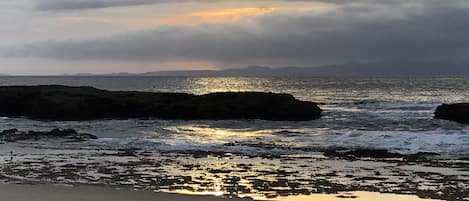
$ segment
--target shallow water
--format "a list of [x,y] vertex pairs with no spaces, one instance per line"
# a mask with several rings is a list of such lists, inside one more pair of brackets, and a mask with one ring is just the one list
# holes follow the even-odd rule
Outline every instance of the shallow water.
[[[0,85],[21,85],[58,84],[80,86],[86,85],[108,90],[129,90],[163,92],[184,92],[198,94],[223,91],[256,91],[290,93],[299,99],[318,102],[324,110],[324,117],[319,120],[300,122],[276,122],[257,120],[195,121],[145,120],[107,120],[76,122],[46,122],[12,118],[0,118],[0,129],[18,128],[24,130],[47,130],[54,127],[67,128],[74,128],[81,132],[86,132],[98,135],[101,139],[85,143],[86,146],[118,149],[123,148],[138,148],[155,151],[180,151],[193,150],[239,153],[254,155],[267,153],[280,155],[289,154],[303,154],[331,147],[353,147],[386,149],[401,153],[433,152],[455,156],[469,156],[469,126],[447,121],[432,119],[433,112],[440,103],[462,102],[469,100],[469,78],[350,78],[340,77],[318,78],[290,78],[286,77],[264,78],[243,78],[229,77],[225,78],[153,77],[0,77]],[[64,146],[60,144],[47,144],[46,146]]]

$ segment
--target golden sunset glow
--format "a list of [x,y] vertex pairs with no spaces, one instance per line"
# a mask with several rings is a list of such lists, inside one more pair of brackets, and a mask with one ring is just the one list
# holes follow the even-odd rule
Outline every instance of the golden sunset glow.
[[[395,60],[419,60],[413,65],[423,69],[427,60],[444,57],[450,62],[464,57],[465,53],[457,53],[457,49],[466,51],[464,34],[446,33],[442,36],[434,37],[440,30],[454,30],[465,25],[466,18],[457,16],[450,20],[454,27],[439,27],[446,24],[438,21],[454,14],[445,15],[431,2],[417,2],[353,1],[257,0],[183,0],[179,1],[161,0],[19,0],[0,2],[0,21],[7,26],[0,27],[0,57],[1,74],[29,75],[70,74],[83,72],[104,73],[126,72],[135,73],[175,70],[215,70],[250,66],[281,67],[327,67],[331,65],[346,65],[356,62],[365,65],[372,63],[387,68],[389,62],[401,63]],[[442,10],[453,10],[465,15],[464,9],[469,9],[469,3],[463,0],[450,0],[449,7]],[[433,64],[441,70],[431,72],[439,75],[441,71],[447,71],[445,60],[442,64]],[[448,56],[441,49],[447,41],[455,46],[444,46]],[[420,29],[415,29],[415,24],[426,24]],[[398,74],[405,71],[392,68]],[[33,64],[41,68],[29,69]],[[401,29],[409,34],[400,34]],[[457,69],[464,69],[461,63]],[[443,15],[434,17],[434,13]],[[436,39],[441,40],[431,44]]]
[[335,8],[333,6],[328,4],[319,3],[311,6],[289,6],[267,7],[243,7],[233,8],[219,9],[200,11],[193,12],[172,16],[165,18],[161,19],[157,19],[145,20],[138,24],[152,26],[166,24],[191,24],[211,22],[228,22],[237,21],[247,17],[251,17],[263,15],[275,12],[297,11],[299,12],[318,11],[331,9]]
[[292,11],[301,12],[322,11],[334,9],[334,5],[323,3],[316,3],[308,5],[294,6],[288,5],[253,7],[241,7],[221,8],[201,9],[193,11],[165,15],[156,17],[143,15],[141,16],[126,18],[108,18],[104,16],[96,17],[70,16],[62,17],[61,20],[71,23],[105,23],[123,27],[136,28],[143,28],[154,27],[164,25],[193,25],[201,23],[214,23],[235,22],[246,18],[264,15],[277,12],[290,12]]
[[274,11],[280,9],[278,8],[234,8],[230,9],[227,9],[211,11],[195,12],[190,14],[189,17],[194,18],[194,17],[201,21],[208,22],[218,22],[235,21],[240,19],[244,17],[254,16],[261,15],[273,12]]

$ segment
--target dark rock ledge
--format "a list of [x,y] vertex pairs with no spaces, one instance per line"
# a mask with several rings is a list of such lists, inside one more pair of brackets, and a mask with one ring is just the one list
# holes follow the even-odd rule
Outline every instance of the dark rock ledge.
[[45,132],[39,131],[32,131],[24,132],[17,129],[8,129],[10,130],[5,130],[0,133],[0,141],[12,142],[23,141],[34,140],[32,141],[45,140],[58,140],[75,141],[73,142],[80,141],[84,141],[92,139],[97,139],[99,138],[91,134],[81,133],[76,132],[74,129],[66,129],[62,130],[58,129],[54,129],[50,131]]
[[458,103],[454,104],[444,104],[437,107],[434,118],[439,119],[449,120],[458,122],[460,123],[469,124],[469,103]]
[[82,120],[105,119],[146,118],[176,119],[187,120],[211,120],[234,119],[259,119],[279,121],[304,121],[320,118],[322,112],[316,103],[297,100],[292,95],[260,92],[227,92],[202,95],[195,95],[183,93],[158,93],[127,91],[111,91],[101,90],[91,87],[74,87],[55,85],[44,85],[40,86],[6,86],[0,87],[0,116],[13,117],[23,117],[44,120]]

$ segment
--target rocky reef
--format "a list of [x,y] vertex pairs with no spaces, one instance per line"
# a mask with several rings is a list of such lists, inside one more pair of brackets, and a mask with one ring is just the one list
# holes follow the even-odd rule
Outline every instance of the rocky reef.
[[17,129],[8,129],[10,130],[5,130],[0,133],[0,141],[13,142],[31,140],[37,141],[40,140],[61,140],[72,141],[76,142],[77,141],[84,141],[92,139],[97,139],[98,137],[91,134],[79,133],[73,129],[66,129],[62,130],[58,129],[54,129],[50,131],[42,132],[44,131],[32,131],[24,132]]
[[318,107],[316,103],[297,100],[292,95],[260,92],[226,92],[197,95],[182,93],[158,93],[127,91],[112,91],[102,90],[91,87],[75,87],[55,85],[43,85],[39,86],[6,86],[0,87],[0,116],[13,117],[23,117],[44,120],[82,120],[105,119],[148,118],[194,120],[251,119],[259,119],[279,121],[302,121],[320,118],[322,110]]
[[469,124],[469,103],[458,103],[454,104],[445,104],[438,106],[435,112],[435,116],[433,116],[437,119],[441,119],[455,121],[460,123]]

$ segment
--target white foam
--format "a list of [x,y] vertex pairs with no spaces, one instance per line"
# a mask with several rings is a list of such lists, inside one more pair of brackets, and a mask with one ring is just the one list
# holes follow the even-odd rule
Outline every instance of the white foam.
[[433,131],[414,132],[404,131],[348,131],[343,134],[333,135],[324,134],[326,135],[313,136],[310,140],[314,141],[314,145],[321,146],[330,146],[352,148],[357,148],[384,149],[405,154],[412,154],[420,152],[428,152],[452,155],[469,155],[469,134],[462,131],[455,131],[451,132],[442,130],[437,130]]
[[[394,152],[405,154],[414,154],[420,152],[429,152],[450,155],[465,156],[469,155],[469,134],[462,132],[433,131],[419,132],[397,131],[348,131],[340,134],[305,135],[287,143],[278,143],[278,148],[272,147],[250,146],[249,143],[242,143],[226,146],[222,143],[199,143],[186,139],[160,139],[147,137],[141,138],[136,137],[126,138],[105,138],[89,142],[89,145],[98,146],[114,149],[136,148],[155,151],[196,151],[223,152],[242,153],[251,155],[264,154],[287,154],[304,153],[301,148],[308,148],[308,150],[315,150],[315,148],[337,147],[350,148],[385,149]],[[269,136],[265,136],[265,141],[270,141]],[[289,149],[290,145],[296,149]]]
[[171,151],[175,152],[198,151],[214,152],[223,153],[239,153],[249,155],[272,154],[280,155],[281,154],[285,154],[296,153],[291,151],[286,151],[282,149],[271,149],[267,150],[259,147],[253,147],[241,145],[231,146],[226,146],[222,143],[204,143],[202,144],[194,142],[190,140],[174,139],[167,140],[169,139],[143,138],[132,137],[130,138],[105,138],[88,142],[86,143],[91,146],[99,146],[104,148],[113,149],[125,149],[136,148],[149,151]]

